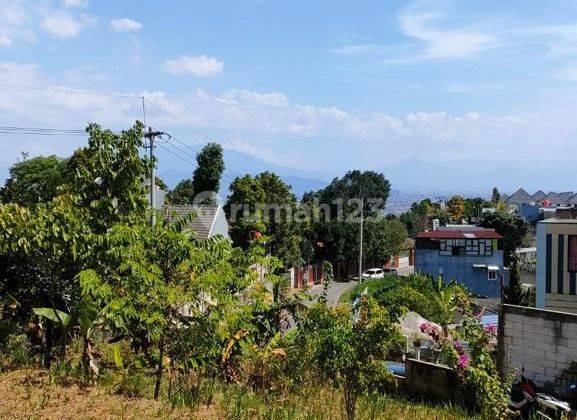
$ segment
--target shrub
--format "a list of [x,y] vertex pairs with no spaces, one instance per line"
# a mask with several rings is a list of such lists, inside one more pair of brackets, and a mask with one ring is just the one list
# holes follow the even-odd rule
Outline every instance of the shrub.
[[6,346],[6,353],[9,358],[10,364],[16,367],[25,366],[30,364],[35,360],[31,348],[31,343],[26,334],[10,334],[7,339]]

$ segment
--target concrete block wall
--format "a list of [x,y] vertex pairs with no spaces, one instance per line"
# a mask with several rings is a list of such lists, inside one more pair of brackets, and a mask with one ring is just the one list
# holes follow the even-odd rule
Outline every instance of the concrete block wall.
[[564,391],[565,384],[562,383],[564,375],[571,366],[571,362],[577,362],[577,315],[568,313],[509,305],[502,305],[500,310],[499,323],[499,367],[504,372],[510,372],[516,369],[520,372],[524,369],[525,375],[540,385],[548,383],[560,393]]

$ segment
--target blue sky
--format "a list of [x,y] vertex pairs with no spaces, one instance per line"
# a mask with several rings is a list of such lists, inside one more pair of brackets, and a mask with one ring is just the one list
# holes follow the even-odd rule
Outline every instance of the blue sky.
[[[531,189],[576,189],[577,76],[577,3],[571,1],[528,2],[524,1],[292,1],[248,0],[222,1],[0,0],[0,126],[80,128],[90,120],[118,130],[141,116],[138,99],[89,95],[93,92],[115,92],[148,98],[148,123],[197,147],[208,139],[218,139],[227,148],[246,153],[276,165],[316,171],[319,177],[329,178],[352,168],[382,170],[396,187],[409,190],[487,190],[495,184],[508,192],[521,185]],[[68,155],[83,139],[0,135],[0,168],[3,174],[20,153]],[[162,169],[192,170],[188,164],[160,151]],[[81,91],[85,94],[69,94],[13,88],[9,85]],[[171,115],[155,109],[155,103]]]

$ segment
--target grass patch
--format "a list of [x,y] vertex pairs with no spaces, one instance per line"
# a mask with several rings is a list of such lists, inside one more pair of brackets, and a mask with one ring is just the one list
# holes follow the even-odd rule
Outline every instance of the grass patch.
[[[215,396],[210,405],[202,404],[191,407],[173,406],[169,401],[163,400],[156,401],[148,398],[131,398],[115,394],[100,386],[81,388],[75,385],[64,387],[49,381],[47,371],[28,369],[0,374],[0,418],[179,418],[252,420],[311,419],[346,419],[343,409],[341,392],[322,386],[302,390],[297,394],[285,394],[252,392],[240,386],[219,384],[215,387]],[[436,405],[424,402],[414,402],[401,396],[375,395],[360,397],[357,412],[359,419],[402,419],[412,420],[421,418],[444,419],[450,420],[472,418],[461,409],[450,405]],[[144,394],[150,395],[147,389]]]

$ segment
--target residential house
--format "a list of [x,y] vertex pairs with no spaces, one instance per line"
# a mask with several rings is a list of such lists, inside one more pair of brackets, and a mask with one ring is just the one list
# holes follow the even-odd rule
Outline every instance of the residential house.
[[175,221],[186,219],[186,223],[187,227],[193,229],[199,239],[206,239],[217,235],[221,235],[226,238],[230,238],[228,230],[229,226],[222,206],[218,205],[166,205],[164,209],[165,218]]
[[541,203],[546,196],[546,194],[541,190],[539,190],[531,196],[531,198],[532,202],[537,203]]
[[527,193],[523,188],[519,188],[517,191],[508,197],[507,198],[505,202],[510,205],[512,205],[519,206],[517,205],[532,203],[533,201],[532,196]]
[[536,275],[536,307],[577,313],[577,220],[553,218],[539,222],[537,226],[537,252]]
[[445,227],[441,227],[437,230],[422,232],[417,235],[415,245],[415,271],[432,276],[441,276],[446,281],[454,280],[466,286],[471,293],[481,296],[492,298],[500,298],[502,285],[507,285],[508,276],[503,265],[503,250],[502,237],[495,230],[466,225],[453,225]]

